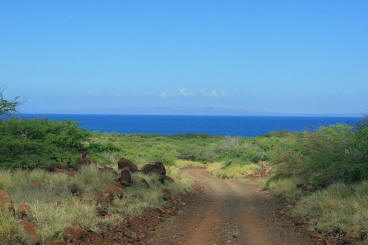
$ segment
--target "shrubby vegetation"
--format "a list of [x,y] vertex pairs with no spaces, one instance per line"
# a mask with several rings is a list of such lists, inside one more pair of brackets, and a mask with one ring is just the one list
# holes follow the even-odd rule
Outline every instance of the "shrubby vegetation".
[[5,115],[9,114],[13,112],[16,112],[16,108],[19,104],[19,97],[15,97],[15,98],[11,100],[7,99],[4,98],[3,92],[0,88],[0,115]]
[[[161,158],[166,166],[172,166],[170,171],[175,175],[179,174],[176,167],[185,167],[192,166],[206,168],[214,175],[223,178],[242,178],[265,167],[272,169],[269,179],[265,186],[269,191],[286,199],[295,205],[290,212],[303,217],[318,230],[329,233],[347,233],[354,230],[360,232],[364,238],[368,233],[366,222],[368,215],[367,201],[368,161],[368,118],[353,127],[340,124],[320,128],[314,132],[275,132],[252,138],[189,134],[166,136],[158,135],[102,133],[90,132],[78,127],[78,123],[67,121],[60,122],[43,119],[28,120],[14,117],[6,120],[0,118],[0,165],[2,169],[15,168],[25,169],[43,167],[59,162],[74,163],[81,152],[87,151],[90,157],[96,160],[99,166],[114,166],[122,156],[141,166]],[[68,180],[62,174],[57,177],[40,170],[31,172],[2,170],[0,174],[0,189],[8,190],[18,203],[22,201],[33,204],[32,210],[41,224],[43,237],[60,236],[60,231],[75,219],[90,225],[102,222],[98,218],[90,216],[88,205],[72,196],[65,189],[65,184]],[[147,207],[159,205],[161,201],[157,197],[158,189],[149,194],[145,194],[142,200],[128,198],[134,193],[126,192],[126,199],[116,200],[116,208],[113,213],[118,214],[119,206],[129,207],[123,215],[139,213]],[[113,181],[112,176],[97,175],[96,169],[88,168],[81,171],[81,178],[74,180],[86,191],[86,198],[91,189]],[[3,228],[0,232],[1,239],[9,239],[6,235],[14,233],[16,225],[10,216],[0,215],[0,222]],[[51,187],[39,193],[23,196],[29,192],[29,184],[36,180]],[[170,187],[172,191],[189,188],[190,183],[181,178],[180,185],[174,185]],[[54,190],[66,205],[56,206],[55,199],[49,200],[44,194],[54,196]],[[70,212],[63,211],[63,207],[71,204],[75,208]],[[88,182],[87,175],[97,179],[94,183]],[[50,212],[57,209],[59,217],[53,217]],[[114,215],[104,222],[114,223]],[[60,221],[57,225],[52,223],[53,219]]]
[[90,133],[86,130],[78,127],[78,123],[67,120],[60,122],[55,120],[51,121],[44,119],[35,119],[31,120],[23,118],[13,117],[9,119],[0,119],[0,166],[3,168],[27,168],[44,167],[57,162],[73,162],[84,148],[84,144],[89,138]]
[[360,123],[353,127],[338,124],[327,127],[321,127],[316,132],[310,133],[306,132],[300,139],[296,141],[294,146],[280,148],[278,157],[274,157],[275,163],[273,167],[276,173],[267,183],[266,188],[275,194],[283,197],[295,205],[291,212],[304,218],[306,222],[319,231],[331,234],[344,234],[354,231],[359,233],[362,238],[366,237],[368,233],[366,222],[368,218],[368,210],[367,206],[368,200],[367,188],[368,172],[368,159],[367,155],[368,143],[368,117]]

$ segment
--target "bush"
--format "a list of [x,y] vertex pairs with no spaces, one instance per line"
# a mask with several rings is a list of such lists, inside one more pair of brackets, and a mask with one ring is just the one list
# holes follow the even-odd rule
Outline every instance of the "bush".
[[67,120],[60,122],[55,120],[51,121],[44,119],[35,119],[31,120],[27,119],[14,117],[6,120],[0,120],[0,162],[2,168],[13,168],[17,167],[26,168],[43,167],[58,162],[70,162],[75,159],[79,152],[85,149],[83,143],[89,138],[89,133],[84,129],[78,128],[78,123]]

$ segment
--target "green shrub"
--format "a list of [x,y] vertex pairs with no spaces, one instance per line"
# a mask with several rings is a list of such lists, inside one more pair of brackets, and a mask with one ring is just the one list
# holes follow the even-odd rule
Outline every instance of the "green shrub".
[[26,168],[43,167],[56,162],[72,162],[84,147],[83,143],[88,139],[89,133],[84,129],[78,128],[78,123],[67,120],[60,122],[55,120],[51,121],[44,119],[35,119],[31,120],[27,119],[14,117],[6,120],[0,118],[0,167],[5,168],[13,168],[17,167]]

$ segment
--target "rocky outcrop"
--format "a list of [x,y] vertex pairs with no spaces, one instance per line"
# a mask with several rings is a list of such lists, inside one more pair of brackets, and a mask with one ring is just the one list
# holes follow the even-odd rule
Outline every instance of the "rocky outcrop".
[[118,162],[118,169],[123,170],[127,170],[133,172],[139,171],[138,170],[138,168],[134,163],[127,159],[123,158],[121,158]]
[[0,190],[0,212],[9,212],[14,215],[15,215],[15,212],[14,205],[11,198],[10,197],[9,193],[3,190]]
[[160,176],[164,176],[166,175],[166,171],[165,167],[160,159],[159,161],[157,161],[153,164],[147,164],[142,167],[141,170],[144,174],[152,174],[152,173],[156,174]]
[[115,177],[115,181],[117,181],[120,185],[125,186],[131,186],[132,184],[132,180],[130,172],[127,170],[123,170],[119,175]]

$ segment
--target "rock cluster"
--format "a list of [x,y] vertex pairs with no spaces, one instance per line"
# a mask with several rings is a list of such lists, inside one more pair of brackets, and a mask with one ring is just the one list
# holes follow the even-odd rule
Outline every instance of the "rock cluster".
[[9,193],[3,190],[0,190],[0,213],[4,213],[6,212],[19,219],[19,229],[20,234],[26,245],[35,245],[40,243],[40,236],[39,231],[36,227],[32,222],[31,211],[30,207],[26,204],[20,204],[18,207],[17,212],[15,212],[15,208]]
[[[157,176],[159,180],[162,184],[173,181],[170,177],[166,176],[166,169],[162,161],[157,161],[153,164],[146,164],[139,170],[134,163],[127,159],[121,158],[118,162],[119,173],[110,167],[98,168],[100,173],[108,171],[114,174],[116,184],[103,184],[100,189],[95,191],[96,195],[96,215],[101,216],[105,216],[109,215],[109,207],[115,198],[123,199],[124,193],[124,189],[133,185],[150,188],[150,184],[143,178],[135,175],[130,174],[134,172],[140,172],[144,174]],[[8,192],[0,189],[0,212],[8,212],[19,220],[19,231],[27,245],[33,245],[40,244],[40,233],[33,221],[30,205],[24,204],[20,204],[16,212],[13,203]],[[78,225],[73,225],[65,230],[63,234],[64,241],[50,242],[45,242],[45,244],[52,245],[73,243],[77,241],[82,241],[84,237],[94,237],[98,240],[104,235],[100,232],[94,232],[96,229],[82,227]],[[81,157],[77,159],[74,165],[66,163],[55,164],[47,168],[48,171],[56,173],[67,173],[71,175],[77,174],[81,167],[88,165],[95,164],[95,161],[87,157],[87,153],[83,152]],[[138,217],[143,222],[147,223],[149,218],[152,225],[157,225],[161,217],[175,213],[175,209],[173,203],[165,208],[151,209],[144,215]],[[131,219],[126,219],[124,225],[124,241],[130,242],[135,241],[139,241],[145,238],[145,234],[138,231],[128,231],[131,227]],[[82,190],[77,183],[72,182],[68,182],[67,187],[72,194],[78,196],[82,196]],[[166,201],[171,201],[175,199],[168,189],[163,189],[162,198]],[[38,182],[32,182],[31,186],[39,189],[42,185]],[[94,181],[92,176],[87,176],[89,184]]]

